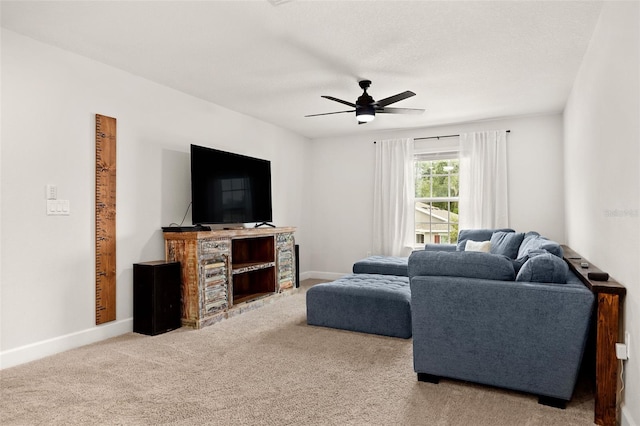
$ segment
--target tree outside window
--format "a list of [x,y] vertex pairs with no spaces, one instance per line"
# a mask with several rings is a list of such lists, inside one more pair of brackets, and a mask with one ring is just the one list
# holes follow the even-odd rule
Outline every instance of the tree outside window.
[[458,232],[459,165],[459,158],[451,158],[430,160],[418,155],[415,162],[415,244],[420,245],[428,243],[456,243]]

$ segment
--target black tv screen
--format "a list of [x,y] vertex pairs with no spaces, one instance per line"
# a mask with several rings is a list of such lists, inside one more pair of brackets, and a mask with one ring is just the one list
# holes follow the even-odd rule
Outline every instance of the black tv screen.
[[211,224],[236,224],[256,222],[272,222],[271,184],[270,161],[227,152],[191,144],[191,182],[192,204],[192,221],[194,225]]

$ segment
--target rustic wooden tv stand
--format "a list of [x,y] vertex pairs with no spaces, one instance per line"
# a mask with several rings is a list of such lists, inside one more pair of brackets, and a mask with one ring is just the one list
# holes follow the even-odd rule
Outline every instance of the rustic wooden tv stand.
[[250,229],[180,232],[164,232],[166,261],[179,261],[181,267],[182,325],[197,328],[203,327],[247,310],[260,306],[276,297],[293,291],[295,287],[295,244],[293,227],[281,227],[277,228],[254,228]]

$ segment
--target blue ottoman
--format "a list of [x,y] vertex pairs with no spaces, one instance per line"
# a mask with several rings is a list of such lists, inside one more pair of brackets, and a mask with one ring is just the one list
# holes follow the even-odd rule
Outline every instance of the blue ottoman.
[[411,295],[408,277],[373,274],[352,274],[341,278],[333,282],[317,284],[309,289],[306,294],[307,316],[307,324],[394,337],[407,338],[412,336],[411,323]]
[[408,257],[380,256],[371,256],[354,263],[352,270],[354,274],[379,274],[383,275],[408,276]]

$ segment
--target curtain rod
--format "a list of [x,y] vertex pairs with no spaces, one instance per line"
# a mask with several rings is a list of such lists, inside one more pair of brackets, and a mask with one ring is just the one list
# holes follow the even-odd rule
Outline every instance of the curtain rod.
[[[450,135],[444,135],[438,136],[424,137],[414,138],[414,140],[421,140],[436,139],[452,137],[458,137],[461,135],[459,134],[454,134]],[[510,130],[506,130],[506,133],[510,133]],[[377,141],[374,141],[374,145],[376,142]]]
[[[461,135],[459,134],[451,134],[453,135],[448,135],[436,136],[426,137],[414,138],[414,140],[418,140],[437,139],[451,137],[458,137]],[[506,133],[510,133],[510,130],[506,130]]]

